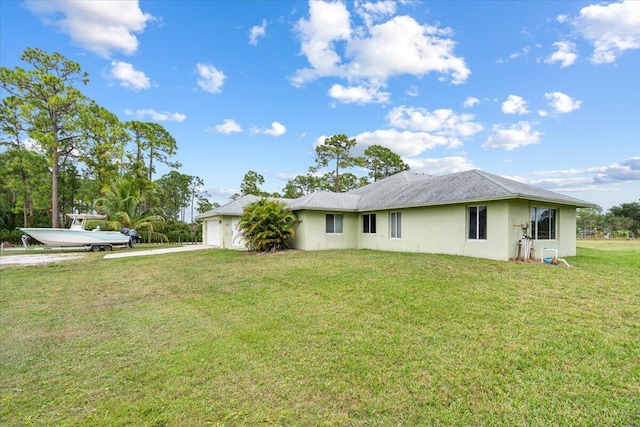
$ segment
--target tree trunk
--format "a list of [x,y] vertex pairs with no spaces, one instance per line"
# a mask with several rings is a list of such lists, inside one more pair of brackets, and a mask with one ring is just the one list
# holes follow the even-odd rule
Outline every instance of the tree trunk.
[[52,187],[51,204],[52,224],[52,228],[60,228],[60,220],[58,198],[59,165],[59,157],[57,149],[52,149]]

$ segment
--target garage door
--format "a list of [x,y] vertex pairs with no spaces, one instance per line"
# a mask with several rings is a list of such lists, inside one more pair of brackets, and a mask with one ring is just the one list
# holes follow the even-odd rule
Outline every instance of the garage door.
[[221,237],[219,220],[217,219],[206,220],[206,239],[205,244],[210,245],[216,246],[220,247]]

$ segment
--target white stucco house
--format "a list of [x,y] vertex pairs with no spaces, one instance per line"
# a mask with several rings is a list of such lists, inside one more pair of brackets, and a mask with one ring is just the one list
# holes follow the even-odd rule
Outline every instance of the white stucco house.
[[[592,203],[477,170],[440,176],[403,172],[346,193],[317,192],[295,199],[282,199],[298,217],[294,247],[301,250],[360,249],[451,254],[502,260],[518,258],[523,235],[529,236],[533,247],[533,257],[539,257],[540,249],[556,249],[559,257],[574,256],[576,252],[576,209],[580,207],[594,207]],[[245,248],[237,224],[245,206],[260,198],[256,196],[245,196],[240,199],[195,217],[203,220],[203,243],[224,248]]]

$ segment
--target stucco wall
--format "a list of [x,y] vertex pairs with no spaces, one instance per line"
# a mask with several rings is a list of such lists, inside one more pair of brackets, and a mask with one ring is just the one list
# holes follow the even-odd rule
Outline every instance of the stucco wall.
[[460,255],[498,259],[508,259],[508,253],[506,245],[508,233],[504,225],[508,217],[508,205],[504,202],[483,203],[488,207],[487,216],[487,240],[467,240],[467,209],[468,205],[456,205],[412,208],[393,211],[401,213],[401,236],[398,240],[389,237],[390,229],[389,212],[383,211],[376,212],[377,232],[373,234],[363,234],[359,228],[358,248],[362,248],[393,251],[422,252]]
[[[559,257],[575,256],[576,252],[576,208],[574,207],[549,203],[523,200],[510,201],[510,212],[511,224],[520,224],[528,227],[526,231],[519,227],[512,227],[509,240],[512,242],[510,252],[510,258],[517,258],[517,243],[524,234],[531,235],[531,207],[537,207],[552,208],[557,210],[556,239],[551,239],[533,240],[533,257],[537,259],[541,258],[541,249],[557,249]],[[551,253],[545,253],[545,257]]]
[[[359,223],[359,214],[347,212],[319,211],[300,211],[296,213],[300,222],[296,227],[296,238],[294,242],[295,249],[308,250],[339,249],[352,249],[357,248],[357,234]],[[343,233],[339,234],[326,234],[326,213],[340,214],[343,214]]]

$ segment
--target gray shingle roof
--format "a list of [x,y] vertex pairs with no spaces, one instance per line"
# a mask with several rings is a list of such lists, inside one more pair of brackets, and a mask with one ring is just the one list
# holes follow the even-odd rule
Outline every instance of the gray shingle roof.
[[[219,207],[196,216],[195,219],[200,219],[218,216],[241,216],[246,206],[261,199],[261,197],[253,195],[245,195],[245,196]],[[288,204],[293,199],[275,198],[268,198],[271,200],[275,200],[284,202]]]
[[[579,207],[591,207],[596,206],[589,202],[478,170],[472,170],[441,176],[433,176],[405,171],[363,187],[345,193],[315,192],[296,199],[278,199],[286,202],[291,210],[360,211],[368,211],[409,207],[441,205],[511,199],[522,199],[561,204]],[[240,199],[196,217],[196,219],[219,215],[240,215],[247,204],[259,199],[257,196],[245,196]]]

